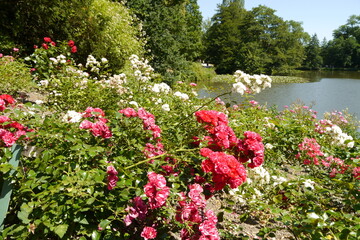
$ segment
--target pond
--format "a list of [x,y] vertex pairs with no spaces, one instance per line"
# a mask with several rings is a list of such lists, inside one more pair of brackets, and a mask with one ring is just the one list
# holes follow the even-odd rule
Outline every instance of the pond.
[[[265,89],[265,90],[251,98],[257,101],[261,104],[267,104],[268,107],[276,105],[280,111],[284,108],[282,107],[297,102],[310,106],[320,114],[317,115],[321,118],[324,112],[330,112],[336,110],[341,111],[347,109],[349,113],[354,114],[360,119],[360,72],[354,72],[334,71],[332,72],[306,72],[304,77],[308,77],[311,81],[307,83],[293,83],[273,84],[271,89]],[[220,94],[231,90],[231,84],[223,83],[212,83],[205,86],[200,87],[199,94],[200,97],[214,97]],[[231,95],[226,95],[220,98],[224,101],[235,104],[245,100],[241,95],[232,93]]]

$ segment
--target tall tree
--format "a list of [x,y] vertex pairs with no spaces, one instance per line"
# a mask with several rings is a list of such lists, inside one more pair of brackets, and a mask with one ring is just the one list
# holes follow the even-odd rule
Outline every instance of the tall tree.
[[238,69],[253,73],[266,73],[285,72],[300,66],[303,60],[303,42],[306,35],[303,30],[300,23],[293,21],[285,21],[281,18],[275,15],[275,10],[269,8],[264,6],[259,6],[249,11],[247,11],[234,2],[231,2],[229,6],[220,5],[217,12],[213,18],[213,25],[209,28],[205,38],[207,58],[210,62],[215,64],[218,73],[231,73]]
[[311,69],[317,69],[321,68],[323,61],[321,54],[321,49],[320,44],[318,38],[316,34],[314,34],[311,39],[310,41],[305,48],[305,60],[303,65],[308,68]]
[[241,30],[243,28],[244,20],[246,16],[246,10],[231,2],[229,6],[219,4],[217,12],[212,19],[212,24],[205,35],[204,39],[205,49],[205,61],[215,64],[218,73],[230,73],[236,70],[239,64],[237,56],[239,53],[238,51],[242,41]]
[[348,20],[346,24],[341,26],[333,32],[334,39],[328,42],[328,43],[324,49],[323,52],[325,63],[327,65],[335,67],[356,68],[360,68],[360,15],[351,15]]

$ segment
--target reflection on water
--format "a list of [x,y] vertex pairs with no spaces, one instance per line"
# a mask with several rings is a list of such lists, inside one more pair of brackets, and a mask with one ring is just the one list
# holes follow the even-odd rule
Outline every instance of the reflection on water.
[[[295,102],[302,102],[307,105],[312,105],[313,109],[319,112],[319,117],[321,117],[324,112],[329,112],[335,110],[339,110],[339,111],[347,109],[349,113],[354,113],[360,119],[360,72],[333,72],[317,73],[310,72],[308,77],[311,78],[311,82],[307,83],[299,83],[273,84],[272,88],[266,89],[262,92],[254,96],[254,99],[262,104],[266,104],[270,106],[276,105],[280,111],[282,110],[284,105],[289,105]],[[202,88],[199,91],[199,97],[214,97],[231,89],[231,84],[215,83],[208,86],[208,89]],[[227,102],[238,103],[245,100],[238,94],[224,95],[221,99]]]

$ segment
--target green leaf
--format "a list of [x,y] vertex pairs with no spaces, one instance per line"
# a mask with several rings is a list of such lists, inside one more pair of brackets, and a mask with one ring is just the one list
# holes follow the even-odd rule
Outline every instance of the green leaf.
[[90,205],[97,199],[93,198],[90,198],[86,201],[86,205]]
[[99,232],[95,230],[95,231],[92,232],[91,237],[92,240],[99,240],[101,236],[101,232],[100,234]]
[[0,164],[0,172],[5,173],[9,172],[12,168],[12,165],[8,163],[2,163],[4,164]]
[[62,237],[66,234],[68,227],[68,225],[66,224],[61,224],[63,225],[59,225],[55,227],[54,231],[60,238],[64,238]]
[[112,222],[107,219],[106,219],[102,221],[101,221],[99,225],[99,227],[102,229],[104,229]]
[[31,213],[33,209],[26,203],[23,203],[20,208],[21,210],[17,215],[20,220],[22,220],[22,222],[26,224],[30,223],[30,220],[28,218],[29,214]]

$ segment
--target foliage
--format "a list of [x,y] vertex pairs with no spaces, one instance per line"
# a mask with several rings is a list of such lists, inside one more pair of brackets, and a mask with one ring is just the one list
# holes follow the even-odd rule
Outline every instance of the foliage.
[[349,18],[346,24],[339,27],[339,28],[333,31],[334,39],[330,41],[324,46],[323,45],[322,53],[324,57],[324,63],[330,67],[345,68],[358,68],[360,65],[360,56],[359,52],[360,46],[360,16],[353,15],[349,17]]
[[230,6],[219,5],[218,13],[213,16],[213,23],[206,34],[205,39],[205,44],[207,61],[215,64],[218,73],[233,73],[235,70],[240,69],[252,73],[286,73],[295,68],[300,66],[302,62],[304,54],[304,49],[302,43],[307,36],[303,31],[300,23],[293,21],[285,21],[274,14],[275,10],[263,6],[259,6],[248,12],[235,3],[230,3]]
[[183,73],[182,78],[187,80],[188,81],[197,83],[198,82],[208,82],[212,80],[217,77],[214,68],[210,67],[204,67],[201,63],[197,62],[191,62],[193,63],[189,63],[187,67],[183,70]]
[[4,56],[0,58],[0,76],[1,81],[0,90],[0,94],[5,94],[3,93],[9,94],[14,96],[18,96],[19,92],[29,91],[36,88],[36,84],[33,84],[30,72],[28,67],[23,63],[11,56]]
[[[219,99],[200,99],[196,97],[196,83],[175,82],[171,87],[154,76],[153,69],[145,59],[132,55],[129,60],[129,72],[117,75],[107,71],[107,60],[88,56],[85,64],[80,66],[67,55],[73,42],[65,43],[38,49],[28,58],[40,60],[37,68],[43,72],[33,77],[48,96],[46,104],[15,104],[8,95],[0,95],[0,138],[5,143],[10,134],[4,134],[9,128],[15,136],[23,136],[16,140],[29,150],[23,155],[15,176],[7,175],[11,168],[7,162],[11,154],[8,148],[13,142],[0,145],[0,175],[2,179],[10,179],[14,188],[11,204],[1,236],[7,239],[158,239],[189,238],[200,239],[205,237],[234,239],[254,237],[241,230],[233,231],[238,223],[252,220],[262,222],[262,228],[255,237],[273,238],[278,229],[285,225],[289,234],[296,239],[359,239],[360,140],[354,120],[340,112],[334,112],[319,120],[311,107],[298,103],[279,111],[260,105],[251,98],[251,94],[271,86],[271,79],[264,75],[249,75],[238,70],[233,77],[233,90],[245,95],[245,100],[237,105],[226,104]],[[221,209],[208,209],[212,200],[220,200]]]
[[155,70],[160,73],[171,81],[174,81],[174,77],[179,75],[188,63],[185,61],[194,61],[199,57],[201,49],[201,15],[196,0],[167,1],[157,0],[155,1],[143,0],[141,1],[128,1],[127,6],[134,11],[136,15],[142,22],[147,39],[146,48],[149,52],[147,56]]
[[[5,16],[8,16],[1,23],[10,39],[20,45],[23,52],[31,53],[34,43],[39,43],[39,38],[44,37],[50,37],[57,40],[72,39],[78,43],[79,59],[84,59],[87,55],[92,54],[98,57],[104,57],[111,59],[113,68],[119,69],[124,66],[125,60],[132,54],[141,54],[143,50],[143,45],[142,40],[139,40],[140,32],[139,26],[133,26],[134,22],[127,9],[122,4],[104,0],[51,1],[41,0],[33,0],[29,1],[10,1],[6,1],[1,3],[8,12]],[[4,9],[1,5],[0,9]]]
[[320,46],[319,41],[316,34],[314,34],[311,39],[310,41],[305,48],[305,53],[306,57],[304,61],[303,66],[310,69],[314,69],[316,70],[321,68],[323,61],[322,57],[321,56],[321,50]]

